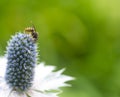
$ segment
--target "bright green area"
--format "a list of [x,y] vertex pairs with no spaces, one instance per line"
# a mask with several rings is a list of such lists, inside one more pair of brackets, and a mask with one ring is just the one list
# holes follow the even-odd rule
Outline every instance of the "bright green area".
[[40,52],[40,56],[39,58],[42,63],[43,60],[47,64],[56,65],[58,69],[66,67],[65,75],[66,74],[76,77],[76,81],[71,81],[72,87],[66,88],[61,88],[65,91],[59,96],[64,97],[120,97],[120,0],[0,0],[0,55],[6,54],[5,53],[7,42],[10,38],[12,34],[13,35],[18,31],[23,31],[25,27],[30,26],[32,21],[36,28],[39,33],[39,39],[38,43]]

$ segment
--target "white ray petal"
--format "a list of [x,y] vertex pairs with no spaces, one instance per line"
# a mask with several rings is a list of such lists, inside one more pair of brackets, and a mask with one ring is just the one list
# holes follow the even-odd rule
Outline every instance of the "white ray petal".
[[8,85],[4,82],[0,84],[0,97],[26,97],[28,96],[24,93],[19,93],[8,87]]
[[[40,76],[40,80],[41,79],[45,79],[43,78],[45,77],[54,70],[55,70],[55,67],[53,66],[45,66],[43,62],[41,63],[40,64],[36,66],[35,71],[37,73],[34,73]],[[40,75],[40,74],[41,74],[42,75]]]
[[7,64],[7,60],[6,57],[0,57],[0,80],[2,76],[3,77],[4,77]]
[[[38,90],[42,91],[49,90],[47,91],[52,90],[56,90],[57,89],[58,91],[59,87],[67,86],[69,85],[64,82],[75,79],[69,76],[64,75],[60,74],[65,70],[63,68],[62,70],[55,72],[53,72],[54,68],[51,69],[50,67],[52,66],[45,66],[40,64],[40,65],[37,66],[40,68],[36,68],[39,70],[35,71],[37,73],[35,74],[40,74],[40,75],[36,75],[35,77],[34,88],[38,89]],[[38,76],[43,75],[45,76],[43,78],[42,76],[42,80],[41,77]],[[41,69],[41,71],[43,72],[39,73]]]
[[[40,63],[40,64],[36,66],[35,71],[34,82],[32,83],[40,83],[45,79],[47,75],[51,73],[55,68],[54,66],[45,66],[44,63]],[[34,84],[37,85],[39,84]]]
[[11,97],[26,97],[28,96],[24,93],[21,93],[21,94],[15,91],[11,91],[10,95],[8,96]]
[[0,97],[9,97],[9,95],[11,91],[11,89],[7,86],[5,82],[2,82],[0,85]]
[[28,95],[31,97],[59,97],[54,93],[43,93],[36,91],[31,91],[33,92],[29,92]]

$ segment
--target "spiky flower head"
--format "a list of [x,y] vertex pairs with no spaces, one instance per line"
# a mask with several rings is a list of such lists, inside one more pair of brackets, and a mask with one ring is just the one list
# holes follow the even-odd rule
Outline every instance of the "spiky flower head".
[[[64,69],[54,72],[55,68],[54,66],[45,66],[44,63],[37,64],[37,47],[35,39],[36,39],[34,35],[34,40],[33,37],[32,38],[30,34],[21,33],[17,33],[16,35],[12,37],[12,38],[8,43],[6,57],[0,58],[0,97],[58,97],[57,95],[60,89],[58,88],[65,86],[70,86],[64,82],[67,82],[65,81],[73,80],[73,78],[69,76],[65,75],[64,75],[61,73],[65,70]],[[51,91],[53,90],[58,90],[56,91]],[[33,34],[36,35],[38,34]]]
[[31,35],[19,33],[12,37],[12,38],[8,44],[7,51],[7,67],[6,72],[5,79],[8,85],[12,88],[18,91],[24,91],[28,89],[30,88],[28,87],[31,87],[34,75],[34,68],[36,64],[37,56],[36,44],[34,42],[30,36]]

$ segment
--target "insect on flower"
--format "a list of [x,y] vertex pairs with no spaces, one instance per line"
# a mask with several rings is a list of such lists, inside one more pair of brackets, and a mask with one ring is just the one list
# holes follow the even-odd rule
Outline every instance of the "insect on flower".
[[25,28],[24,33],[29,34],[30,34],[35,42],[38,40],[38,31],[37,33],[34,25],[31,27],[29,27]]

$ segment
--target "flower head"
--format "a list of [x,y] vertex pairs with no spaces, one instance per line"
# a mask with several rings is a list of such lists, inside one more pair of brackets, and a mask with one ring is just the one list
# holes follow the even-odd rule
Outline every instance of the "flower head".
[[36,64],[37,53],[36,48],[36,44],[34,43],[29,35],[25,34],[18,33],[18,34],[13,37],[10,41],[8,45],[7,52],[7,67],[6,71],[5,78],[6,81],[9,86],[10,87],[18,91],[24,91],[29,89],[29,87],[31,87],[34,75],[34,68]]
[[63,69],[59,71],[55,72],[54,73],[55,67],[53,66],[45,66],[44,63],[41,63],[37,65],[37,54],[38,56],[37,49],[37,45],[30,35],[29,34],[21,33],[17,33],[16,35],[12,37],[12,38],[8,43],[6,57],[2,58],[0,58],[0,97],[57,97],[58,92],[51,92],[51,90],[58,90],[59,92],[59,87],[67,86],[69,85],[64,82],[74,79],[72,77],[64,75],[61,73],[65,70]]

